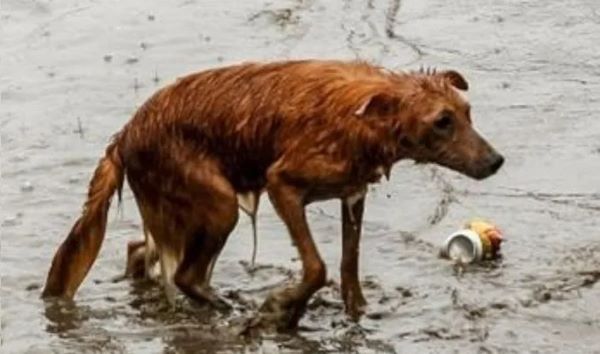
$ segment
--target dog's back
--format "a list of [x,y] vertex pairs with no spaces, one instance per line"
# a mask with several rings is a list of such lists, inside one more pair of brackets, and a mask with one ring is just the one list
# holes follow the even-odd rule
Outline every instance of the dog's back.
[[240,193],[261,188],[267,167],[292,144],[300,144],[305,137],[311,135],[307,142],[313,142],[324,130],[343,129],[356,122],[348,122],[348,116],[358,108],[354,103],[362,100],[377,88],[388,88],[392,86],[393,75],[363,62],[321,61],[294,61],[263,64],[245,64],[192,74],[159,91],[144,104],[121,133],[119,139],[124,162],[129,170],[141,169],[177,154],[179,144],[193,144],[199,153],[212,154],[218,157],[226,174]]

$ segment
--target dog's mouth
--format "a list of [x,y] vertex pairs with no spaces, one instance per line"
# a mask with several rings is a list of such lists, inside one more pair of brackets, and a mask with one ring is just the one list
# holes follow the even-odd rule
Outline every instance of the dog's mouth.
[[452,170],[476,180],[482,180],[492,176],[497,173],[504,163],[504,157],[499,154],[495,153],[486,158],[471,164],[462,162],[450,161],[437,161],[415,160],[416,164],[430,163],[434,163]]

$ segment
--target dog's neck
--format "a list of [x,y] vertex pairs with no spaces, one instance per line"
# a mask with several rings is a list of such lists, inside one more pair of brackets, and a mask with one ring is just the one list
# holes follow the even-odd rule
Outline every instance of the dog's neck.
[[409,152],[411,144],[403,134],[401,127],[382,127],[367,130],[360,140],[360,153],[355,156],[356,163],[362,165],[365,170],[376,170],[381,171],[388,178],[391,169],[393,165],[400,160],[410,158]]

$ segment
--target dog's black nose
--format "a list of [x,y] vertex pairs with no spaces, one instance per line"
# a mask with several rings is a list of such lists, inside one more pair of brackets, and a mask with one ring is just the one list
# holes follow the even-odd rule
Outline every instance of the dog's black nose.
[[493,158],[492,157],[491,162],[489,166],[490,174],[494,174],[495,173],[500,169],[504,162],[504,158],[503,156],[499,154],[495,154]]

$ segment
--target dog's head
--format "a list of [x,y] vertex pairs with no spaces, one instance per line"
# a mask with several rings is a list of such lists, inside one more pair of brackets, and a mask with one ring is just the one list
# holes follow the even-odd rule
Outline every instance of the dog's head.
[[504,158],[474,129],[471,118],[470,106],[463,93],[468,90],[468,83],[457,71],[445,71],[437,72],[428,70],[398,76],[397,85],[394,89],[374,94],[364,101],[355,114],[362,116],[369,117],[371,121],[393,134],[392,138],[401,156],[414,159],[418,163],[436,163],[476,179],[483,179],[492,175],[503,165]]

